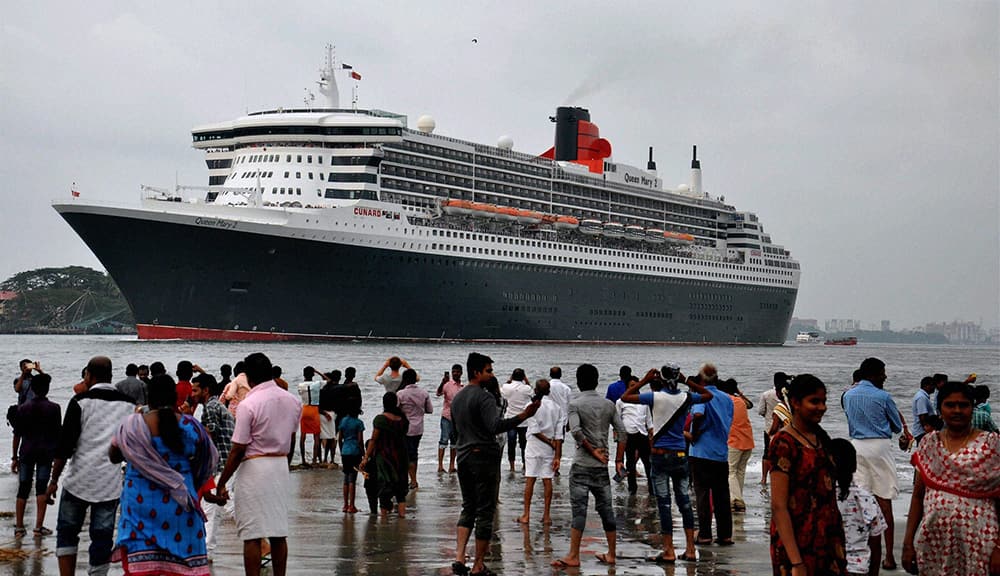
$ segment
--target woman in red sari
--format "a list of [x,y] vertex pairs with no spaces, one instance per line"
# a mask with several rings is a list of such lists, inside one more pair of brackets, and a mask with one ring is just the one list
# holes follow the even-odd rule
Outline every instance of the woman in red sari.
[[837,500],[835,467],[828,446],[831,439],[819,424],[826,410],[826,388],[821,380],[805,373],[796,377],[787,389],[787,399],[793,416],[786,425],[770,439],[769,454],[772,492],[771,555],[774,576],[825,576],[846,574],[845,537]]
[[915,480],[903,545],[902,562],[907,572],[943,576],[1000,574],[1000,527],[997,522],[1000,497],[1000,434],[980,431],[971,426],[974,397],[973,387],[963,383],[949,382],[938,393],[938,408],[945,425],[943,430],[927,434],[920,443],[911,460],[915,468]]

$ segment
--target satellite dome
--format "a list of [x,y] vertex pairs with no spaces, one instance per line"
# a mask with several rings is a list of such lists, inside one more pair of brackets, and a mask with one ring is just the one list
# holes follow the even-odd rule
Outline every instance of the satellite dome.
[[426,114],[419,117],[416,124],[417,129],[421,132],[429,134],[433,132],[436,126],[435,121],[432,116]]
[[689,192],[690,188],[688,184],[683,183],[678,186],[677,191],[683,193]]
[[506,150],[512,150],[514,142],[512,137],[508,135],[502,135],[498,140],[497,146],[501,149]]

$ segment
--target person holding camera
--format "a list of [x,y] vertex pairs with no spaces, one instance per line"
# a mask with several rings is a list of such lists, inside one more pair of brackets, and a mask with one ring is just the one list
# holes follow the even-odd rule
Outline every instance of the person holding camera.
[[[653,426],[653,442],[650,459],[651,463],[650,481],[657,504],[662,538],[662,552],[650,560],[660,563],[673,563],[677,558],[673,542],[670,492],[672,486],[678,509],[681,513],[686,543],[685,551],[679,558],[688,561],[697,561],[697,554],[695,548],[695,521],[689,493],[689,469],[684,432],[685,418],[691,404],[702,404],[711,400],[714,395],[695,380],[687,381],[691,390],[686,392],[679,389],[678,383],[686,380],[677,365],[667,364],[659,371],[652,369],[640,380],[632,383],[621,397],[621,402],[648,406],[652,414]],[[640,389],[648,383],[652,391],[640,393]]]
[[15,391],[18,395],[18,400],[17,404],[20,405],[35,397],[31,387],[32,373],[43,374],[40,363],[28,359],[24,359],[19,362],[20,375],[15,379],[13,384]]

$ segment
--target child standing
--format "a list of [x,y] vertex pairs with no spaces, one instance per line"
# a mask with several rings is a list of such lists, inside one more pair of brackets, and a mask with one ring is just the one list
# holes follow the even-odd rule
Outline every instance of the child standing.
[[344,485],[343,489],[344,503],[343,511],[352,514],[358,511],[355,505],[355,497],[358,471],[358,467],[362,459],[364,442],[363,433],[365,428],[364,424],[358,417],[357,409],[352,409],[340,422],[338,434],[338,443],[341,449],[342,467],[344,478]]
[[887,528],[887,523],[873,495],[868,491],[853,482],[853,476],[857,466],[855,449],[848,440],[839,438],[831,441],[831,450],[836,469],[838,490],[838,507],[842,517],[846,539],[846,556],[848,573],[853,576],[877,576],[879,572],[879,560],[881,556],[881,536]]

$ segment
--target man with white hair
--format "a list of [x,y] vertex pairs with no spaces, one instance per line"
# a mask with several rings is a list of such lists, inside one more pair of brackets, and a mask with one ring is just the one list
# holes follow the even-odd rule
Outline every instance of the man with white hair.
[[734,412],[734,405],[732,399],[716,387],[718,377],[716,367],[710,363],[705,363],[700,370],[699,376],[702,386],[713,395],[709,402],[695,405],[691,408],[692,419],[689,457],[695,489],[697,513],[699,528],[696,544],[703,545],[712,544],[712,501],[714,505],[717,533],[716,543],[720,545],[732,545],[732,511],[730,507],[728,438]]

